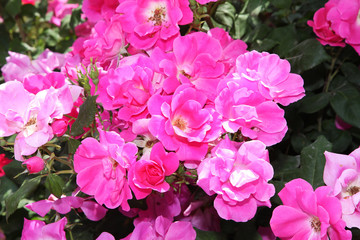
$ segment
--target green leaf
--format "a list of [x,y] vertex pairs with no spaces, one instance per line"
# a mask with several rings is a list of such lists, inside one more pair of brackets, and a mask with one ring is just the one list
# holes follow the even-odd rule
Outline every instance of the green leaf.
[[9,0],[5,6],[5,10],[12,16],[14,17],[15,16],[19,13],[20,13],[21,9],[21,0]]
[[271,155],[270,159],[272,159],[271,163],[274,169],[274,171],[275,175],[280,173],[298,168],[300,164],[300,157],[299,155],[295,156],[286,155],[280,152],[279,152],[274,155]]
[[55,174],[49,174],[46,179],[45,183],[45,187],[53,194],[57,197],[60,198],[62,194],[62,190],[65,185],[65,184],[62,178],[59,176]]
[[349,85],[346,86],[334,92],[333,95],[330,100],[330,103],[335,112],[346,122],[350,124],[359,128],[360,128],[360,95],[359,91],[355,88]]
[[272,31],[266,39],[270,39],[274,41],[278,44],[274,50],[274,51],[282,57],[283,57],[287,56],[288,52],[298,43],[297,38],[297,33],[295,27],[295,25],[289,25],[282,27],[278,27],[272,30]]
[[81,143],[79,140],[73,139],[70,138],[68,141],[68,149],[70,150],[68,150],[70,154],[75,154],[76,151],[78,147]]
[[329,56],[326,52],[321,44],[315,39],[307,39],[296,46],[290,50],[288,54],[286,59],[291,63],[292,68],[292,72],[301,73],[314,67],[325,61],[330,60]]
[[219,5],[216,12],[214,16],[214,18],[216,21],[217,22],[225,26],[226,26],[227,30],[229,30],[232,28],[235,18],[235,16],[236,10],[234,6],[228,2],[224,2],[226,3]]
[[324,185],[323,180],[323,172],[325,164],[325,160],[324,151],[332,151],[332,144],[323,136],[319,136],[315,142],[304,148],[301,152],[301,166],[300,177],[307,181],[312,185],[314,189],[322,185]]
[[209,231],[203,231],[199,229],[195,228],[194,228],[196,232],[196,240],[218,240],[223,239],[221,233]]
[[341,66],[341,70],[345,76],[348,81],[357,85],[358,86],[360,86],[360,70],[357,66],[352,63],[346,62]]
[[17,185],[6,176],[2,176],[4,177],[0,177],[0,202],[2,202],[6,196],[13,194],[18,188]]
[[311,143],[307,137],[302,133],[295,133],[297,134],[293,134],[291,138],[291,144],[294,149],[297,153],[300,153],[302,149]]
[[72,126],[70,134],[73,136],[77,136],[82,134],[84,132],[83,128],[88,126],[94,121],[96,112],[97,112],[96,102],[97,96],[89,96],[85,101],[80,107],[79,113],[78,117]]
[[17,208],[20,201],[22,199],[26,197],[32,193],[34,191],[35,191],[39,184],[41,179],[41,176],[39,176],[34,178],[25,180],[18,190],[16,192],[5,199],[6,211],[6,219],[7,219],[14,213]]
[[233,32],[232,37],[235,39],[241,39],[245,34],[247,30],[247,21],[249,17],[249,14],[238,14],[236,17],[234,24],[234,28],[232,30]]
[[313,95],[308,95],[304,97],[301,101],[301,106],[300,104],[299,111],[301,112],[308,113],[310,113],[308,114],[317,112],[325,107],[329,104],[330,96],[330,94],[328,93],[322,92],[324,93],[321,93]]

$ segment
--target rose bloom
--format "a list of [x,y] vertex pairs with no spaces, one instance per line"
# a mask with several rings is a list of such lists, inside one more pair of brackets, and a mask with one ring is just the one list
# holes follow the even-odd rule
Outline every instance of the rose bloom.
[[318,188],[314,191],[311,185],[303,179],[295,179],[285,184],[284,188],[278,194],[284,205],[279,206],[274,209],[272,217],[270,221],[270,225],[274,234],[281,239],[294,239],[325,240],[329,239],[336,240],[350,240],[352,236],[351,232],[349,230],[345,230],[345,222],[340,218],[342,217],[340,201],[332,195],[332,190],[330,187],[324,186]]
[[99,129],[100,141],[90,137],[83,140],[81,144],[78,148],[74,156],[74,170],[78,173],[76,181],[82,192],[95,197],[93,198],[100,204],[104,204],[109,208],[116,208],[120,206],[124,210],[126,211],[131,210],[127,201],[132,198],[131,191],[126,178],[128,168],[135,163],[137,151],[137,146],[133,143],[125,143],[118,133],[114,132],[107,132]]
[[26,166],[30,174],[35,173],[37,173],[44,169],[45,164],[44,161],[41,157],[35,156],[24,161],[23,164],[26,164]]
[[52,239],[61,240],[66,240],[66,235],[64,229],[64,228],[67,223],[67,219],[65,217],[60,220],[54,223],[51,223],[46,225],[45,222],[38,220],[32,220],[24,219],[24,223],[21,240],[48,240]]
[[165,177],[170,175],[177,170],[179,165],[179,161],[175,153],[171,152],[169,153],[165,152],[162,143],[158,143],[153,146],[151,151],[150,156],[144,155],[141,159],[131,166],[128,177],[130,186],[135,195],[137,199],[142,199],[149,195],[153,190],[163,193],[168,191],[170,187],[168,183],[165,181]]
[[269,161],[268,152],[265,145],[259,141],[251,141],[242,143],[238,150],[230,140],[226,136],[225,140],[221,141],[213,150],[210,157],[203,160],[197,169],[198,173],[198,180],[197,184],[209,195],[217,194],[214,202],[214,206],[221,218],[228,220],[233,220],[239,222],[245,222],[254,217],[258,206],[271,206],[270,199],[275,193],[274,185],[266,183],[273,177],[273,169]]
[[4,169],[3,171],[3,167],[11,162],[12,160],[7,158],[4,153],[2,154],[0,154],[0,177],[4,176],[5,174]]
[[360,229],[360,147],[348,155],[338,154],[325,151],[326,164],[325,165],[323,178],[326,185],[332,188],[335,196],[339,199],[342,206],[342,219],[346,222],[346,226],[350,228],[355,227]]

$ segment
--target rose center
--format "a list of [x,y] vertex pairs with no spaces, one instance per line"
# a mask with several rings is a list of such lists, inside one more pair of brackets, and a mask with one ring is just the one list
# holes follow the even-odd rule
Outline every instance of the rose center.
[[180,73],[186,77],[186,78],[191,79],[191,75],[190,75],[183,70],[181,70]]
[[33,117],[29,119],[29,120],[25,125],[25,127],[28,127],[33,125],[36,124],[37,119],[35,118],[37,117]]
[[315,232],[320,232],[321,230],[321,223],[318,217],[316,217],[316,216],[312,218],[311,221],[311,228],[314,229]]
[[187,122],[182,118],[178,118],[174,121],[173,126],[175,126],[182,130],[183,132],[187,127]]
[[153,22],[154,24],[154,26],[161,26],[164,21],[165,21],[166,15],[166,8],[164,7],[158,7],[153,11],[153,15],[152,16],[148,18],[148,20]]
[[360,193],[360,187],[356,186],[354,186],[350,187],[347,191],[350,195],[351,196],[352,196],[358,193],[359,191]]

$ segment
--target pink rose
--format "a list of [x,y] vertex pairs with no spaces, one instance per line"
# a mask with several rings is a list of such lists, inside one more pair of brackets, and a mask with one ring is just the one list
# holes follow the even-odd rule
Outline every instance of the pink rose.
[[65,217],[60,220],[54,223],[51,223],[46,225],[45,222],[38,220],[32,220],[24,219],[24,225],[23,227],[21,240],[30,240],[49,239],[66,240],[66,235],[64,229],[64,228],[67,223],[67,219]]
[[179,165],[179,161],[175,153],[166,153],[161,143],[156,143],[153,147],[151,151],[150,156],[144,155],[142,159],[141,159],[131,166],[128,177],[130,186],[135,195],[137,199],[141,199],[147,196],[154,190],[163,193],[169,190],[169,184],[165,181],[165,177],[170,175],[177,170]]
[[41,158],[37,156],[34,156],[24,161],[23,164],[26,164],[26,166],[30,174],[39,172],[43,170],[45,165],[44,160]]
[[335,239],[350,240],[352,235],[350,231],[345,229],[345,222],[340,218],[342,217],[340,201],[332,195],[330,187],[324,186],[318,188],[314,191],[311,185],[303,179],[295,179],[285,184],[284,188],[278,194],[284,205],[279,206],[274,209],[272,217],[270,221],[270,225],[274,234],[281,239]]

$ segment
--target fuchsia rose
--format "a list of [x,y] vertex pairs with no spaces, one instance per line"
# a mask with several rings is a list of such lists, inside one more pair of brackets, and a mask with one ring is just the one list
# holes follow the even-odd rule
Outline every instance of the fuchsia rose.
[[184,36],[182,36],[175,39],[173,45],[173,53],[166,54],[158,48],[152,52],[151,56],[158,64],[159,68],[164,74],[166,76],[163,87],[166,93],[170,94],[174,92],[179,85],[183,84],[191,84],[198,90],[203,92],[211,100],[215,99],[216,95],[216,88],[220,79],[226,74],[224,63],[222,63],[223,57],[223,51],[219,40],[204,33],[200,32],[195,32]]
[[247,52],[247,47],[246,43],[241,40],[236,40],[232,39],[228,32],[221,28],[213,28],[209,30],[207,34],[213,38],[217,39],[220,42],[222,49],[223,47],[222,56],[219,60],[224,63],[225,69],[224,73],[232,72],[233,67],[236,65],[236,59],[238,56]]
[[334,31],[331,27],[331,22],[327,20],[327,15],[329,11],[334,5],[333,1],[329,1],[324,7],[315,12],[313,21],[309,20],[307,23],[310,27],[312,27],[314,32],[318,37],[318,41],[323,45],[329,44],[330,46],[334,46],[345,47],[345,44],[344,39],[334,32]]
[[91,61],[99,63],[101,67],[108,69],[111,66],[116,66],[120,58],[121,54],[126,52],[125,47],[125,40],[123,31],[123,27],[120,22],[118,15],[114,15],[111,19],[107,20],[102,20],[98,21],[94,27],[93,31],[91,35],[87,37],[81,37],[76,40],[73,45],[73,49],[72,54],[75,55],[79,54],[82,61],[85,65],[89,65]]
[[41,157],[35,156],[24,161],[23,164],[26,164],[26,166],[30,174],[37,173],[43,170],[45,165],[44,161]]
[[106,215],[107,209],[103,207],[95,202],[78,197],[72,196],[64,196],[64,195],[59,198],[51,194],[48,199],[39,201],[32,203],[26,205],[25,207],[36,213],[42,217],[43,217],[52,209],[61,214],[66,214],[71,211],[72,208],[80,208],[84,213],[87,218],[93,221],[98,221],[102,219]]
[[144,154],[141,159],[131,166],[128,177],[130,186],[137,199],[142,199],[149,195],[153,190],[163,193],[168,191],[170,187],[168,183],[165,181],[165,177],[170,175],[176,171],[179,165],[179,161],[175,153],[167,153],[164,149],[162,143],[158,143],[153,146],[151,151],[150,156]]
[[352,235],[350,231],[345,229],[345,222],[340,218],[342,217],[340,201],[332,195],[331,188],[326,186],[319,187],[314,191],[311,185],[303,179],[295,179],[285,184],[284,188],[278,194],[284,205],[276,207],[273,212],[272,217],[270,221],[270,225],[275,235],[281,239],[319,239],[323,240],[330,239],[335,239],[342,240],[351,239]]
[[218,138],[221,133],[221,128],[219,114],[212,108],[205,105],[207,100],[206,96],[197,90],[187,85],[181,85],[175,92],[170,100],[170,96],[164,96],[156,95],[152,96],[148,103],[149,112],[152,114],[149,124],[149,130],[153,136],[160,140],[166,149],[171,151],[175,151],[181,161],[194,160],[200,161],[208,151],[208,143]]
[[45,222],[38,220],[32,220],[24,219],[24,223],[21,240],[48,240],[52,239],[61,240],[66,240],[66,235],[64,229],[64,228],[67,223],[67,219],[65,217],[60,220],[54,223],[51,223],[46,225]]
[[195,0],[199,3],[202,4],[206,4],[210,2],[215,2],[219,0]]
[[242,135],[251,139],[263,141],[268,147],[281,141],[285,135],[288,128],[284,115],[284,110],[279,107],[275,102],[268,101],[256,90],[251,90],[247,88],[247,82],[236,81],[230,80],[221,81],[218,87],[219,91],[218,96],[215,100],[215,107],[218,113],[222,114],[222,125],[226,132],[236,133],[239,129]]
[[328,152],[325,152],[326,163],[325,165],[323,178],[326,185],[332,188],[334,196],[341,200],[340,201],[342,208],[342,219],[346,222],[346,226],[350,228],[355,227],[360,229],[360,147],[348,155],[345,155]]
[[78,173],[77,178],[77,183],[81,190],[83,192],[94,197],[99,204],[105,204],[106,207],[111,208],[116,208],[120,206],[124,210],[126,211],[131,210],[127,201],[132,198],[131,191],[126,178],[128,168],[134,164],[136,160],[137,148],[135,144],[131,143],[125,143],[123,139],[115,132],[108,132],[98,129],[100,136],[100,142],[93,138],[88,138],[84,139],[74,155],[74,170]]
[[271,206],[270,199],[275,193],[274,185],[266,183],[273,177],[273,169],[269,161],[268,152],[265,145],[259,141],[251,141],[242,143],[238,151],[232,142],[227,137],[222,141],[212,150],[211,157],[204,159],[198,167],[198,179],[197,184],[209,195],[217,194],[214,202],[214,206],[221,218],[228,220],[233,220],[239,222],[245,222],[254,217],[258,206]]
[[157,240],[196,240],[196,233],[192,226],[190,222],[184,222],[180,221],[172,222],[172,220],[159,215],[155,220],[149,221],[141,221],[136,224],[133,232],[122,240],[141,240],[145,239],[152,240],[158,239]]
[[117,0],[84,0],[82,6],[82,10],[86,17],[87,17],[88,21],[95,23],[103,19],[108,20],[115,14],[115,11],[118,5],[119,5],[119,1]]
[[324,6],[329,5],[330,9],[328,11],[327,16],[327,20],[331,23],[330,27],[336,34],[345,39],[345,42],[353,47],[357,52],[360,56],[360,0],[331,0]]
[[268,100],[271,100],[286,106],[293,102],[297,101],[305,96],[303,86],[304,82],[301,76],[297,74],[290,73],[290,63],[286,60],[281,59],[278,55],[265,52],[260,53],[256,51],[252,51],[239,56],[236,61],[236,72],[233,78],[244,84],[248,88],[261,93],[262,96]]
[[50,20],[50,23],[52,23],[56,25],[56,26],[60,26],[61,25],[61,21],[66,15],[70,15],[71,14],[73,9],[77,8],[80,5],[78,4],[67,4],[68,0],[49,0],[48,2],[48,6],[47,13],[48,13],[52,12],[53,14]]
[[5,171],[3,169],[4,166],[12,162],[12,160],[7,158],[3,152],[1,155],[0,153],[0,177],[5,176]]
[[121,22],[129,43],[136,48],[147,50],[157,46],[166,51],[171,50],[173,40],[180,35],[180,29],[178,25],[183,25],[191,23],[193,20],[193,14],[189,6],[188,0],[151,0],[147,1],[141,0],[121,0],[119,6],[115,11],[121,15]]
[[[138,56],[127,57],[125,61],[121,61],[119,67],[115,69],[110,69],[107,74],[105,74],[99,78],[98,93],[99,96],[97,101],[103,105],[105,109],[112,110],[120,108],[117,115],[117,118],[127,121],[133,121],[144,118],[148,115],[147,104],[148,100],[155,92],[153,85],[153,81],[156,82],[157,75],[153,69],[152,63],[148,57],[137,55]],[[134,62],[127,59],[132,58]]]

